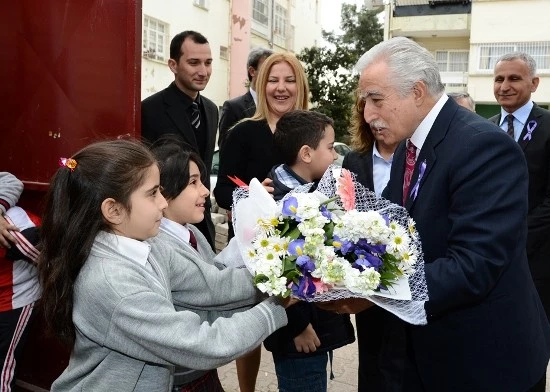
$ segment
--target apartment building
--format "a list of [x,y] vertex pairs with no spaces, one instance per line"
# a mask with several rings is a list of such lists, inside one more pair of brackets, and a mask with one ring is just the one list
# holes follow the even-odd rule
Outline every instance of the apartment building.
[[185,30],[195,30],[201,32],[209,41],[213,57],[213,69],[211,79],[203,94],[220,106],[228,99],[242,94],[246,91],[247,78],[246,63],[249,50],[256,45],[271,48],[275,51],[288,51],[299,53],[303,48],[317,45],[322,40],[320,23],[322,0],[143,0],[142,32],[142,99],[166,87],[174,78],[167,66],[170,40],[176,34]]
[[541,81],[537,92],[532,95],[532,99],[540,105],[547,107],[550,103],[550,26],[546,16],[550,11],[550,1],[545,0],[373,0],[374,5],[385,6],[385,20],[384,33],[385,39],[397,36],[406,36],[416,41],[433,53],[440,67],[443,82],[448,91],[467,91],[477,103],[476,110],[479,114],[488,117],[498,113],[499,108],[493,94],[493,68],[498,57],[506,53],[519,50],[531,54],[536,60]]

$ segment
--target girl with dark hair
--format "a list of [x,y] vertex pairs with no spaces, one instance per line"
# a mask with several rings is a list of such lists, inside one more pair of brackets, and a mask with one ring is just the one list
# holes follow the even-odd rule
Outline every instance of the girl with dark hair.
[[[200,311],[176,311],[174,304],[190,309],[228,305],[218,291],[220,270],[205,263],[198,267],[168,247],[144,242],[157,234],[167,203],[160,191],[159,169],[152,153],[140,143],[126,140],[93,143],[70,158],[62,160],[62,166],[52,178],[43,219],[43,246],[39,261],[39,273],[43,291],[42,300],[49,327],[61,338],[73,345],[69,366],[52,386],[52,391],[90,390],[97,391],[170,391],[175,365],[199,369],[212,369],[228,362],[254,347],[275,330],[286,324],[285,310],[276,299],[270,298],[255,306],[232,317],[205,321]],[[247,287],[242,287],[241,302],[254,302],[256,293],[250,281]],[[245,327],[248,331],[245,337],[240,333]],[[232,339],[226,338],[232,332]]]
[[[242,311],[243,287],[247,293],[252,277],[246,269],[225,268],[225,264],[235,264],[236,260],[230,260],[235,254],[232,246],[226,247],[218,256],[213,252],[205,237],[194,225],[204,219],[205,200],[209,196],[209,192],[203,182],[206,175],[206,169],[199,156],[182,142],[171,138],[161,139],[153,146],[152,151],[159,163],[160,171],[160,183],[163,195],[169,204],[164,211],[159,233],[151,242],[153,248],[171,247],[180,255],[192,263],[199,269],[209,267],[213,264],[221,270],[218,274],[219,281],[216,285],[216,291],[226,302],[217,306],[222,312],[205,308],[206,303],[198,303],[193,309],[205,321],[212,321],[219,316],[230,317],[237,311]],[[208,371],[176,367],[173,392],[193,390],[195,385],[201,385],[205,391],[216,392],[223,391],[216,369]],[[177,310],[185,310],[188,304],[175,304]],[[195,297],[197,288],[189,292],[189,298]],[[231,244],[236,244],[234,238]]]

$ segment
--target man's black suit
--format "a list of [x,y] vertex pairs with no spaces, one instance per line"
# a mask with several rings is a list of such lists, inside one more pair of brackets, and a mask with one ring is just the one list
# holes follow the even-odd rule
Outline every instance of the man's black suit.
[[[214,151],[218,120],[218,110],[216,105],[210,100],[201,95],[202,108],[201,121],[205,123],[206,135],[206,142],[204,151],[200,151],[195,134],[187,114],[184,101],[180,98],[181,93],[173,82],[169,87],[143,100],[141,107],[141,121],[142,137],[152,143],[164,135],[171,134],[180,135],[201,157],[207,169],[205,185],[210,189],[210,173]],[[205,236],[214,250],[215,231],[210,212],[211,203],[207,200],[204,220],[196,225]]]
[[253,98],[249,90],[248,92],[243,95],[224,102],[222,108],[219,126],[219,134],[218,145],[221,147],[227,136],[227,131],[242,119],[251,117],[254,115],[256,108]]
[[[527,223],[528,221],[527,254],[532,275],[546,311],[547,316],[550,316],[550,111],[543,109],[535,104],[531,112],[518,140],[519,145],[523,151],[527,163],[529,174],[528,209]],[[496,124],[500,123],[500,114],[489,119]],[[527,135],[528,127],[533,127],[530,140]]]
[[[452,99],[448,99],[432,126],[419,154],[411,182],[411,189],[419,182],[417,197],[408,197],[405,207],[415,221],[422,242],[429,299],[425,306],[429,323],[425,326],[404,325],[409,343],[408,347],[412,372],[405,376],[403,391],[525,391],[537,383],[545,373],[550,355],[550,328],[529,272],[525,247],[527,235],[527,209],[528,171],[521,149],[508,136],[492,123],[457,105]],[[405,141],[395,151],[390,181],[382,196],[401,205],[405,165]],[[424,175],[419,179],[421,162],[425,162]]]
[[[393,362],[405,356],[405,341],[402,326],[394,315],[381,308],[376,306],[361,312],[355,315],[358,346],[358,392],[386,392],[400,388],[400,380],[393,380],[398,375],[393,373],[394,367]],[[372,146],[365,152],[350,151],[344,158],[342,167],[347,169],[356,174],[356,180],[370,190],[374,192],[373,165],[373,148]]]

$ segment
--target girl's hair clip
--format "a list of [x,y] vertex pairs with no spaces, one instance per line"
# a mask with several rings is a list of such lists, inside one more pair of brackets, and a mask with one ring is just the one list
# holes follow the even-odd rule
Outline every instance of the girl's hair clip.
[[75,159],[71,158],[60,158],[59,161],[59,165],[62,166],[67,167],[72,172],[73,172],[77,165],[77,161]]

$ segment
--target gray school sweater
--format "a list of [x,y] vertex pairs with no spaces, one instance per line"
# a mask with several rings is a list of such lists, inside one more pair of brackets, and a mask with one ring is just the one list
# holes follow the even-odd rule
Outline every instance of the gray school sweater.
[[227,363],[257,346],[273,331],[285,325],[287,321],[284,309],[275,298],[270,298],[246,311],[236,313],[230,318],[217,318],[212,323],[202,322],[200,314],[190,311],[176,311],[173,304],[201,307],[230,306],[220,292],[219,269],[206,263],[195,264],[161,243],[153,243],[149,261],[153,269],[140,266],[119,251],[116,242],[116,236],[102,232],[97,236],[90,255],[78,276],[74,290],[73,322],[76,328],[76,339],[68,367],[52,386],[52,391],[80,391],[109,392],[113,391],[166,392],[170,390],[174,365],[198,369],[212,369]]
[[[252,283],[252,275],[245,269],[226,268],[223,264],[226,258],[224,251],[217,255],[212,251],[211,247],[202,233],[194,225],[186,225],[193,232],[197,240],[198,253],[190,244],[175,236],[175,234],[163,229],[162,223],[159,234],[149,241],[155,250],[167,246],[173,248],[175,252],[193,263],[199,270],[203,268],[202,264],[207,263],[215,266],[222,271],[217,274],[218,282],[211,282],[216,288],[215,293],[220,295],[216,305],[209,307],[206,301],[201,299],[201,303],[190,303],[194,298],[193,293],[202,290],[198,287],[188,287],[188,293],[184,292],[175,293],[175,299],[174,303],[176,310],[192,310],[199,316],[202,322],[206,321],[210,323],[214,321],[219,317],[231,317],[235,312],[247,310],[255,304],[261,301],[263,297],[260,292],[255,289]],[[177,366],[174,375],[174,385],[182,385],[193,381],[205,374],[207,370],[196,370]]]
[[10,208],[16,205],[23,190],[23,183],[9,172],[0,172],[0,215],[3,215]]

